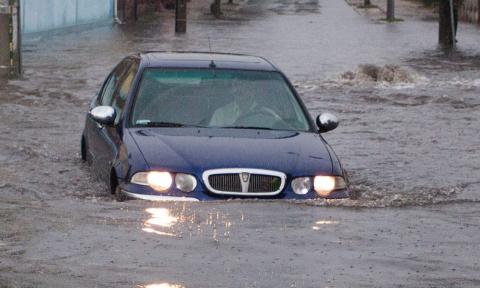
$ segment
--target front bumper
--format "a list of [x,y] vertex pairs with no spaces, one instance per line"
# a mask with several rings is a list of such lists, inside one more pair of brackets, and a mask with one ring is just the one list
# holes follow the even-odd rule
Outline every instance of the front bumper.
[[297,200],[331,199],[335,199],[350,198],[350,190],[346,189],[334,191],[326,198],[318,196],[314,191],[310,191],[307,195],[298,195],[289,189],[287,188],[277,195],[269,196],[255,196],[246,194],[246,195],[233,196],[213,194],[203,187],[199,187],[194,192],[186,193],[173,189],[170,191],[163,193],[159,193],[146,186],[142,186],[128,183],[130,184],[122,185],[122,192],[131,198],[155,201],[180,201],[187,202],[208,201],[236,199],[274,199]]
[[165,201],[186,202],[199,202],[200,200],[196,198],[190,197],[173,196],[157,195],[151,195],[134,193],[124,190],[122,190],[122,194],[123,193],[129,197],[137,199],[153,201]]

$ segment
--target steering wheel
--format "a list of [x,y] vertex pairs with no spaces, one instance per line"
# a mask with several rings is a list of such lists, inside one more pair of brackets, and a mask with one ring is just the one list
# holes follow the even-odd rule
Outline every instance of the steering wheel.
[[267,116],[270,118],[274,119],[276,123],[280,121],[284,121],[282,119],[277,113],[270,109],[265,107],[263,107],[259,110],[254,110],[240,116],[234,123],[235,125],[239,125],[240,124],[244,121],[254,117],[257,116],[263,117]]

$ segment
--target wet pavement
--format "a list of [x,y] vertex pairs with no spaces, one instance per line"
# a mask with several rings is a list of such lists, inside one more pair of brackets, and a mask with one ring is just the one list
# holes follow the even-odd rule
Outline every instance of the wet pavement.
[[[389,25],[364,16],[342,1],[313,0],[297,1],[249,0],[233,8],[220,20],[213,20],[201,2],[192,3],[197,9],[185,35],[173,35],[173,16],[165,13],[157,20],[119,26],[89,27],[70,33],[30,36],[24,48],[25,74],[23,79],[0,84],[0,218],[0,287],[364,287],[479,287],[480,199],[480,27],[463,23],[459,30],[459,42],[456,51],[445,51],[437,46],[437,23],[413,18]],[[79,159],[79,141],[88,104],[109,71],[127,54],[148,50],[208,50],[208,37],[215,51],[261,55],[273,61],[294,81],[312,115],[331,110],[341,119],[341,127],[325,135],[351,176],[354,188],[363,193],[362,199],[300,203],[282,202],[235,201],[223,203],[168,204],[133,201],[117,203],[110,199],[103,184],[96,181],[88,168]]]

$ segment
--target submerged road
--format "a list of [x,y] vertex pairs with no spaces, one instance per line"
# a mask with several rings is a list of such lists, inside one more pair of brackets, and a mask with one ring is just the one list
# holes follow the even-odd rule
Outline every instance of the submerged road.
[[[412,18],[396,24],[386,24],[361,15],[342,1],[326,0],[291,1],[281,0],[251,0],[229,9],[224,20],[213,20],[205,13],[209,5],[194,3],[187,34],[174,36],[172,15],[164,14],[157,20],[119,26],[103,26],[66,33],[30,36],[24,48],[25,78],[0,85],[0,277],[0,287],[363,287],[480,287],[480,208],[480,47],[480,30],[477,25],[461,25],[457,51],[447,53],[437,47],[437,23]],[[337,114],[342,122],[338,129],[325,135],[351,175],[354,188],[363,193],[362,200],[323,201],[303,203],[276,201],[235,201],[193,204],[134,201],[119,203],[113,201],[102,184],[96,181],[88,167],[79,160],[79,140],[88,103],[111,68],[127,54],[145,50],[208,50],[209,36],[215,51],[253,54],[270,58],[294,81],[312,115],[328,110]]]

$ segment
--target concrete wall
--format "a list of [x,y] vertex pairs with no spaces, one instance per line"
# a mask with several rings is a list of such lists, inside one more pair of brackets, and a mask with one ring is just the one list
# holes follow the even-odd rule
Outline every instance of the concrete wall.
[[21,8],[23,33],[28,33],[39,32],[85,24],[108,21],[113,21],[114,11],[114,0],[21,0]]

